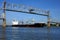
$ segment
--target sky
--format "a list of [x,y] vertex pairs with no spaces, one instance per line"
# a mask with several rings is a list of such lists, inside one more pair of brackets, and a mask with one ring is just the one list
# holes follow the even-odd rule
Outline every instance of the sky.
[[[31,6],[31,7],[40,9],[45,10],[49,10],[50,12],[50,17],[53,21],[57,21],[60,22],[60,0],[6,0],[7,3],[20,4],[22,4],[29,7]],[[19,21],[24,21],[24,22],[28,21],[26,20],[31,21],[31,19],[34,19],[36,23],[37,22],[47,22],[47,17],[45,16],[37,15],[29,14],[18,12],[16,12],[6,11],[6,20],[7,24],[12,24],[12,20],[15,19]],[[0,3],[3,2],[4,2],[4,0],[0,0]],[[2,24],[2,20],[0,20],[0,24]],[[0,15],[1,14],[4,12],[0,11]],[[1,8],[1,4],[0,5]]]

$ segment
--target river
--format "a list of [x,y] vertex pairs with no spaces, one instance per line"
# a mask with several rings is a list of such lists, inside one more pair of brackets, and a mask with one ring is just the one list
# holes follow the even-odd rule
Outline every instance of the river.
[[[51,27],[50,29],[46,29],[48,28],[46,27],[41,28],[43,27],[40,28],[34,28],[22,27],[6,27],[5,32],[5,36],[6,40],[60,40],[60,27]],[[0,26],[0,40],[2,39],[2,26]]]

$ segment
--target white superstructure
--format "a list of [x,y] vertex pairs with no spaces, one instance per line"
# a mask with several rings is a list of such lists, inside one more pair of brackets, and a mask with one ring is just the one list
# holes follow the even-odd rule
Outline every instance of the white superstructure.
[[13,20],[12,23],[12,25],[18,25],[20,23],[16,20]]

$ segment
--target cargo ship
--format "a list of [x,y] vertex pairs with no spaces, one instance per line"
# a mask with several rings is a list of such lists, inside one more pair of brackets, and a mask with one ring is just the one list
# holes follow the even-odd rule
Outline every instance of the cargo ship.
[[13,20],[12,25],[12,27],[43,27],[47,24],[43,23],[37,23],[27,24],[23,24],[23,21],[22,24],[19,24],[19,22],[15,20]]

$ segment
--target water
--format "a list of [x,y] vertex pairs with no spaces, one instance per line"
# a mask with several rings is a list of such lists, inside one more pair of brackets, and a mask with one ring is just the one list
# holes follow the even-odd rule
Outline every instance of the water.
[[[6,27],[5,34],[5,36],[6,40],[60,40],[60,27],[51,27],[48,31],[47,27],[41,28],[30,28],[18,27]],[[2,39],[2,27],[0,27],[0,40]]]

